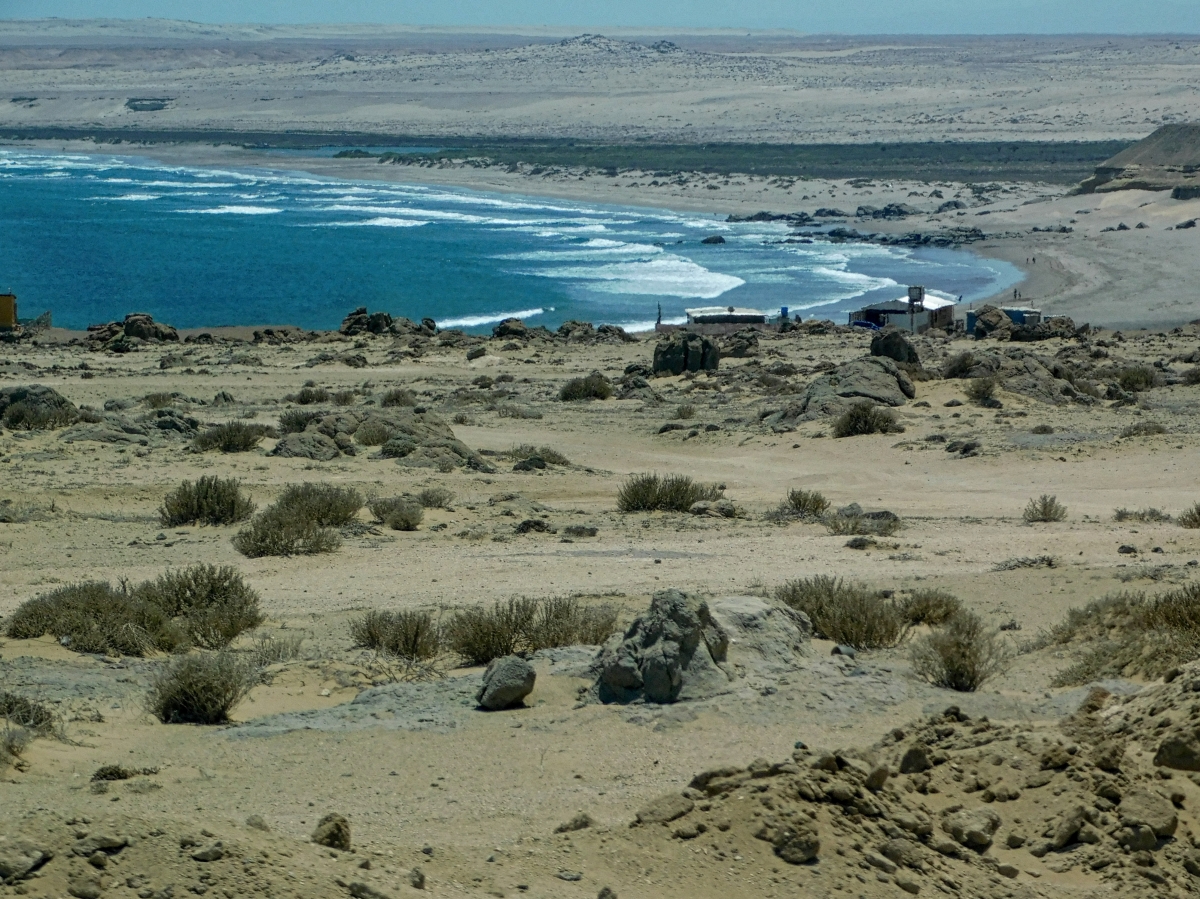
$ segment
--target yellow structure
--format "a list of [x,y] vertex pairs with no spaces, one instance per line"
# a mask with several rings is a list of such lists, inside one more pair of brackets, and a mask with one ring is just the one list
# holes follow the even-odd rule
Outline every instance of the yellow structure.
[[15,294],[0,294],[0,329],[7,330],[14,330],[17,326],[17,299]]

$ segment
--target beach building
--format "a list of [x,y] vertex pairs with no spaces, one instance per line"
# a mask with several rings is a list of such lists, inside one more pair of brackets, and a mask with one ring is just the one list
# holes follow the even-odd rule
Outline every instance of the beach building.
[[0,294],[0,330],[14,330],[18,327],[17,299],[15,294],[10,293]]
[[729,306],[727,307],[704,307],[685,310],[688,324],[713,324],[762,325],[767,323],[767,315],[761,311]]
[[908,297],[871,304],[849,314],[849,323],[863,322],[882,328],[890,325],[914,333],[923,333],[933,328],[949,328],[953,326],[953,311],[955,301],[932,296],[922,292],[919,299],[910,301]]

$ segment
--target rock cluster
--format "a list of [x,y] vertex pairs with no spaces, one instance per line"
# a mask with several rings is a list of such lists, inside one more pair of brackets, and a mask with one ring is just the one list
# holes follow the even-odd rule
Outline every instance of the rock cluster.
[[54,419],[64,422],[75,419],[78,414],[77,408],[65,397],[52,388],[39,384],[16,386],[0,389],[0,418],[4,417],[10,406],[21,404],[36,416]]
[[658,343],[655,347],[653,359],[653,374],[658,375],[680,375],[686,372],[715,371],[719,368],[720,351],[716,341],[706,336],[686,331],[678,331]]
[[178,342],[180,340],[177,330],[172,326],[154,321],[150,315],[143,313],[133,313],[125,316],[124,321],[89,326],[87,330],[87,340],[92,349],[104,349],[116,352],[131,351],[142,343]]
[[343,319],[339,330],[341,334],[348,336],[357,336],[367,334],[381,335],[385,334],[433,337],[437,334],[437,326],[433,319],[424,318],[419,325],[404,317],[394,318],[388,313],[381,311],[369,314],[366,306],[356,308]]
[[856,402],[867,400],[877,404],[894,407],[901,406],[916,396],[916,389],[908,376],[892,359],[882,356],[870,356],[845,363],[819,376],[809,383],[798,400],[784,408],[768,409],[759,414],[761,422],[779,432],[793,429],[796,423],[840,414]]

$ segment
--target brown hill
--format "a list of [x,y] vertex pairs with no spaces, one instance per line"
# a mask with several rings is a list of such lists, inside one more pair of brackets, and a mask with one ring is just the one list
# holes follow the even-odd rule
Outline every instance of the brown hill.
[[1096,168],[1094,176],[1081,183],[1080,192],[1086,193],[1133,189],[1175,191],[1179,200],[1200,196],[1200,179],[1196,176],[1200,168],[1200,124],[1173,124],[1161,127],[1145,139],[1122,151]]

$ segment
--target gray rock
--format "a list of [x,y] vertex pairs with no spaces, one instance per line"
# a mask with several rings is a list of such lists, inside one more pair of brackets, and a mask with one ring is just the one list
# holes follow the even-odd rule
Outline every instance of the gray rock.
[[942,829],[960,844],[979,851],[986,849],[991,846],[993,837],[1001,823],[1000,815],[988,808],[963,809],[946,817],[942,824]]
[[737,510],[733,502],[727,499],[720,499],[715,501],[700,501],[693,504],[688,510],[690,514],[714,517],[733,518],[737,516]]
[[904,332],[894,327],[889,327],[875,334],[870,345],[870,352],[872,356],[890,358],[898,363],[920,365],[919,355]]
[[348,852],[351,848],[351,831],[349,821],[343,816],[335,813],[331,813],[326,815],[320,820],[311,837],[311,841],[315,844]]
[[918,870],[923,869],[925,862],[924,852],[920,844],[912,840],[901,838],[889,840],[880,847],[880,854],[894,863]]
[[249,828],[265,832],[270,832],[270,828],[263,817],[257,814],[252,814],[246,818],[245,825]]
[[301,433],[294,433],[283,436],[269,455],[284,458],[303,458],[319,461],[330,461],[339,457],[341,453],[335,441],[329,437],[314,431],[306,431]]
[[1118,843],[1131,852],[1146,851],[1153,851],[1157,845],[1157,838],[1154,832],[1150,827],[1143,825],[1136,825],[1129,827],[1122,827],[1116,832],[1115,837]]
[[989,304],[985,304],[977,311],[974,335],[977,340],[991,338],[1002,340],[1008,340],[1011,336],[1013,328],[1013,322],[1002,310]]
[[0,842],[0,880],[14,881],[23,879],[54,857],[54,852],[49,848],[24,839]]
[[529,335],[529,329],[521,319],[517,318],[508,318],[495,325],[493,329],[493,338],[498,339],[526,339]]
[[56,426],[61,426],[74,421],[78,414],[76,406],[52,388],[38,384],[9,387],[0,390],[0,417],[4,416],[10,406],[20,403],[36,414],[50,416],[56,420]]
[[1162,741],[1154,757],[1154,764],[1158,766],[1187,771],[1200,771],[1200,731],[1189,727],[1170,732]]
[[1074,842],[1081,827],[1085,822],[1085,808],[1081,805],[1075,805],[1062,814],[1055,826],[1055,830],[1051,840],[1053,849],[1060,849]]
[[128,839],[123,836],[116,836],[108,834],[100,833],[88,836],[76,842],[72,847],[73,854],[86,858],[98,851],[109,853],[116,853],[128,845]]
[[630,702],[638,699],[661,704],[711,693],[716,688],[728,687],[729,677],[720,666],[726,659],[728,636],[714,619],[705,600],[676,590],[666,590],[655,594],[648,612],[636,619],[627,631],[610,639],[600,651],[593,666],[598,697],[604,702]]
[[679,793],[669,793],[657,798],[641,808],[636,815],[637,822],[644,825],[653,824],[667,824],[690,813],[695,805],[694,801]]
[[923,745],[918,744],[910,747],[905,753],[900,763],[900,774],[914,774],[924,772],[932,767],[927,748]]
[[653,372],[657,375],[679,375],[685,372],[714,371],[718,369],[720,356],[719,346],[712,338],[686,331],[680,331],[672,334],[665,340],[659,342],[655,347],[653,361]]
[[727,662],[750,674],[767,675],[783,674],[797,668],[812,636],[812,625],[808,616],[787,606],[770,602],[755,596],[731,596],[709,601],[709,611],[715,623],[728,636]]
[[506,709],[523,701],[534,689],[536,674],[534,668],[526,661],[518,656],[511,656],[495,659],[488,665],[476,698],[480,707],[492,711]]
[[1128,827],[1143,825],[1149,827],[1157,837],[1169,837],[1174,834],[1178,823],[1178,817],[1175,809],[1169,800],[1156,792],[1142,787],[1131,791],[1122,798],[1118,809],[1121,825]]
[[123,325],[124,335],[129,338],[135,338],[148,341],[179,342],[179,337],[177,330],[172,326],[154,321],[150,315],[142,313],[134,313],[126,316]]
[[195,861],[204,862],[209,862],[221,860],[225,855],[224,845],[219,841],[206,845],[194,851],[191,856]]
[[900,407],[916,395],[915,388],[908,376],[890,358],[871,356],[848,362],[820,376],[810,383],[799,401],[784,409],[771,411],[759,416],[762,423],[776,430],[787,430],[794,427],[797,422],[814,420],[826,416],[839,415],[855,403],[865,399],[881,405]]
[[340,332],[348,336],[354,336],[366,333],[377,334],[387,333],[392,328],[393,320],[389,313],[383,312],[368,314],[367,307],[358,307],[345,318],[341,325]]

